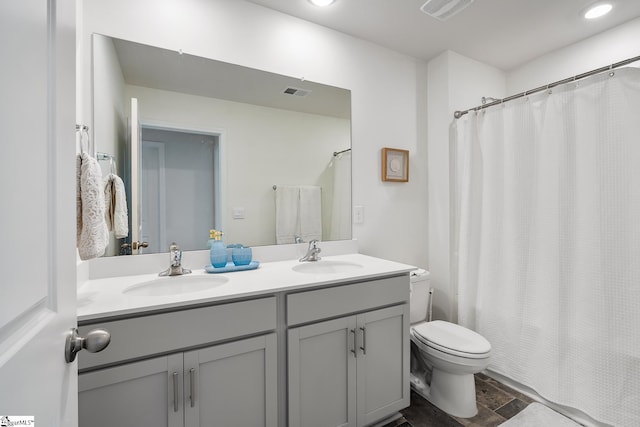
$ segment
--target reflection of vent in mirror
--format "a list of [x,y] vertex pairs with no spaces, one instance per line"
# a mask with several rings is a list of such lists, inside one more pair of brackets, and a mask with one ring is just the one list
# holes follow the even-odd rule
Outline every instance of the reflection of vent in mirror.
[[419,9],[423,12],[439,20],[444,21],[450,18],[471,4],[475,0],[429,0]]
[[288,87],[284,89],[283,93],[288,95],[292,95],[300,97],[305,97],[312,92],[310,91],[312,90],[308,90],[292,87]]

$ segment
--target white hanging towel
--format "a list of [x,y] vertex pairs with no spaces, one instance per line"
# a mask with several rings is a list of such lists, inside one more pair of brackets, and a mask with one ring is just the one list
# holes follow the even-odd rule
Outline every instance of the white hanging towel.
[[80,258],[85,260],[102,256],[108,243],[108,231],[105,219],[105,210],[102,175],[100,167],[96,159],[85,152],[78,156],[76,164],[77,192],[77,245]]
[[317,186],[300,186],[299,212],[300,236],[305,243],[315,239],[320,241],[322,237],[321,191],[321,187]]
[[124,183],[120,177],[115,174],[111,173],[104,180],[105,219],[109,231],[113,231],[116,239],[124,238],[128,236],[128,213]]
[[292,186],[278,186],[275,190],[276,224],[276,243],[281,244],[294,243],[296,234],[298,227],[298,218],[299,188]]

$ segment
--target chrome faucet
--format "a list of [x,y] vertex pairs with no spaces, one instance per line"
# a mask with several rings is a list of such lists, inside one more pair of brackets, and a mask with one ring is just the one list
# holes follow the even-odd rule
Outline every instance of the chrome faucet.
[[188,274],[192,272],[190,269],[183,268],[181,264],[182,252],[174,241],[169,247],[170,263],[170,267],[166,270],[159,273],[159,276],[172,276]]
[[321,250],[318,246],[319,241],[314,239],[309,242],[309,246],[306,255],[299,260],[300,262],[311,261],[317,261],[321,259],[319,255],[321,251]]

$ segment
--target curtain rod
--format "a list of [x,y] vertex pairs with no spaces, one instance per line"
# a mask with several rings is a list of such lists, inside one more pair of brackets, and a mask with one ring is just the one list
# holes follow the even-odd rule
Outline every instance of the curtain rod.
[[630,64],[634,62],[640,61],[640,56],[636,56],[616,63],[567,78],[533,89],[490,102],[479,106],[462,111],[454,111],[454,118],[457,119],[471,111],[476,111],[519,98],[564,84],[585,78],[593,75],[612,70],[619,67]]
[[345,149],[341,151],[333,152],[333,155],[334,157],[340,154],[351,151],[351,148],[347,148],[349,149]]

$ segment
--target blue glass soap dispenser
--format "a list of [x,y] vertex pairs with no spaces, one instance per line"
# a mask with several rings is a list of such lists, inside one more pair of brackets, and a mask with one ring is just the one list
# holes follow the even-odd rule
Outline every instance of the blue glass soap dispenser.
[[223,232],[211,228],[210,233],[210,239],[207,246],[210,246],[210,255],[211,265],[216,268],[220,268],[225,267],[227,263],[228,255],[226,247],[222,239]]

